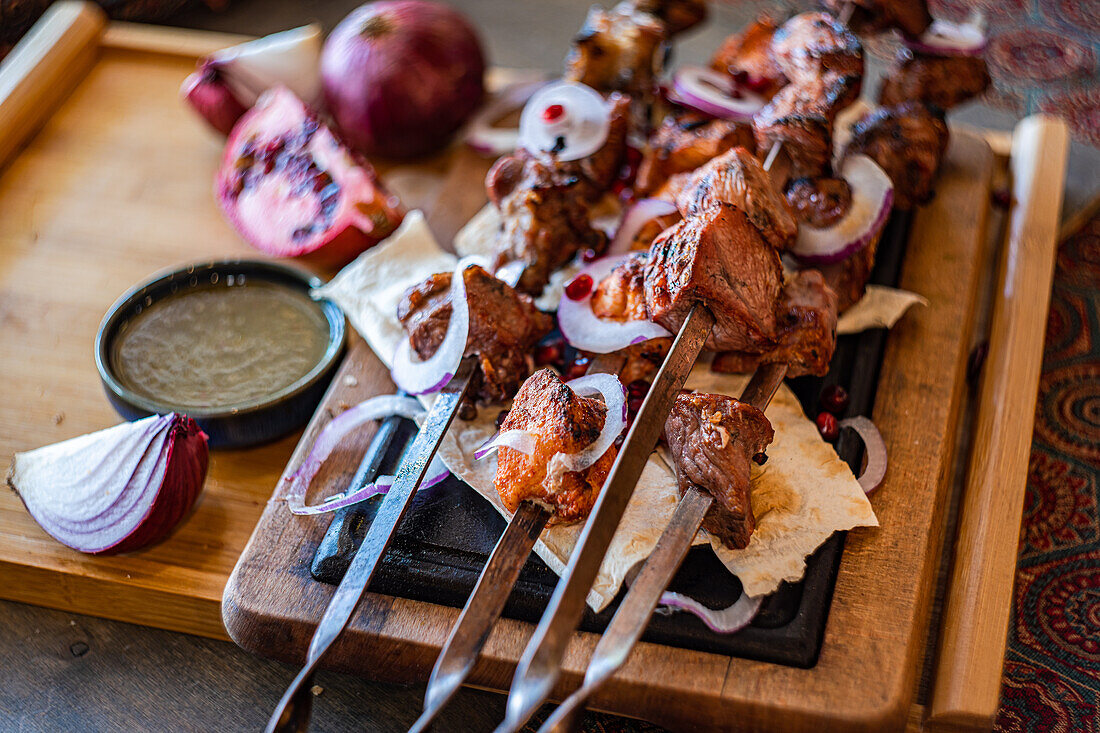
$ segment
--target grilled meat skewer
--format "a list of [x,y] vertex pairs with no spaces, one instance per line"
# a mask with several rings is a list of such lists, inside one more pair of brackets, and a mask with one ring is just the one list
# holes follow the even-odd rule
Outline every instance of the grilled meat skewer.
[[912,101],[919,101],[947,110],[982,94],[989,86],[991,81],[985,59],[981,56],[945,55],[922,53],[903,46],[897,53],[894,65],[886,75],[879,96],[879,103],[884,106],[893,106]]

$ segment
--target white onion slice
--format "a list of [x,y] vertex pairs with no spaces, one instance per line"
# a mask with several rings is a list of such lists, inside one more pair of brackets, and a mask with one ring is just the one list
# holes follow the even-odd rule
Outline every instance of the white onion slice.
[[[334,511],[338,509],[360,503],[374,496],[387,494],[395,481],[395,475],[381,475],[375,481],[349,493],[335,495],[326,499],[319,504],[313,506],[295,505],[289,507],[294,514],[301,515],[314,515]],[[440,457],[436,455],[429,467],[418,489],[420,491],[431,488],[446,479],[451,473]]]
[[510,286],[514,288],[523,274],[526,264],[520,260],[513,260],[498,268],[494,274],[494,276],[506,283]]
[[[708,68],[693,66],[687,66],[677,70],[673,77],[673,86],[670,92],[670,100],[712,116],[748,124],[752,123],[753,115],[765,105],[767,100],[758,94],[743,88],[737,88],[732,78],[727,75]],[[738,97],[730,94],[736,90]]]
[[615,255],[629,252],[633,241],[638,232],[652,219],[672,214],[678,211],[677,207],[672,203],[663,199],[647,198],[638,201],[626,212],[607,250],[607,255]]
[[[606,142],[610,128],[610,112],[607,104],[599,93],[590,87],[576,82],[558,81],[545,86],[535,93],[526,104],[521,115],[518,142],[518,146],[533,152],[538,151],[552,153],[561,161],[571,161],[586,157],[598,151]],[[555,121],[544,121],[544,110],[553,105],[561,105],[564,113]]]
[[906,45],[913,50],[922,53],[937,55],[981,56],[985,51],[989,43],[984,30],[984,19],[979,10],[964,23],[957,23],[947,20],[935,19],[924,33],[916,39],[908,38],[903,39]]
[[790,252],[804,264],[827,264],[840,261],[867,246],[879,235],[889,216],[893,202],[893,184],[890,178],[870,157],[863,155],[851,155],[844,160],[840,173],[851,187],[851,206],[843,218],[833,226],[826,228],[817,228],[800,223],[797,239]]
[[481,258],[462,258],[454,270],[450,292],[452,308],[452,313],[445,336],[435,352],[429,359],[422,361],[413,353],[410,338],[402,338],[394,355],[391,376],[398,387],[406,392],[416,395],[435,392],[443,388],[456,373],[466,347],[469,331],[469,311],[463,273],[470,264],[481,264]]
[[547,467],[547,477],[553,481],[559,479],[565,472],[577,472],[585,470],[599,460],[612,446],[627,424],[627,405],[625,388],[617,377],[610,374],[601,373],[586,375],[566,383],[578,396],[591,396],[597,394],[602,395],[606,408],[604,424],[598,437],[594,442],[579,452],[570,454],[558,453],[551,457]]
[[678,610],[690,612],[699,618],[713,632],[723,634],[732,634],[748,626],[756,616],[762,603],[763,597],[751,597],[743,593],[734,604],[724,609],[714,610],[685,595],[673,592],[665,592],[660,598],[657,612],[668,613]]
[[315,105],[321,101],[322,91],[320,68],[320,59],[322,44],[322,29],[318,23],[312,24],[277,33],[215,52],[207,60],[223,72],[226,82],[238,100],[247,107],[253,105],[264,91],[279,85],[287,86],[300,98],[308,104]]
[[530,456],[535,452],[538,435],[529,431],[520,429],[514,429],[497,433],[475,450],[474,457],[479,460],[489,455],[501,447],[507,447]]
[[[343,412],[328,423],[315,440],[309,454],[292,476],[288,478],[290,485],[286,498],[288,508],[295,514],[317,514],[316,507],[305,506],[305,496],[311,481],[337,445],[349,434],[372,420],[395,415],[411,419],[425,413],[425,408],[415,399],[398,395],[386,395],[370,398]],[[320,511],[328,511],[339,507],[329,506],[323,502]],[[367,496],[359,496],[361,500]]]
[[840,429],[851,428],[859,435],[864,444],[864,451],[866,460],[864,469],[858,478],[858,482],[868,495],[880,486],[885,477],[887,466],[887,451],[885,443],[880,432],[870,419],[862,416],[857,416],[840,421],[838,425]]
[[599,318],[592,312],[591,299],[599,283],[618,265],[631,255],[627,254],[601,258],[583,267],[577,275],[586,274],[592,278],[593,287],[590,293],[579,300],[573,300],[566,296],[562,297],[557,310],[558,324],[564,338],[576,349],[596,353],[610,353],[647,340],[671,336],[670,332],[654,322],[646,320],[619,321]]
[[517,147],[519,136],[519,129],[497,127],[493,124],[502,117],[522,107],[534,93],[547,84],[545,80],[512,83],[499,92],[475,114],[467,127],[464,137],[467,146],[479,153],[491,156],[497,156],[510,153]]

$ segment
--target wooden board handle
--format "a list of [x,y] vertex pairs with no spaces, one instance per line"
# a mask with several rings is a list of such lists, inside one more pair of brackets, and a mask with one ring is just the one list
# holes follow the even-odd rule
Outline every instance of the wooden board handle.
[[98,42],[106,23],[106,15],[95,3],[72,0],[66,0],[52,5],[0,65],[0,170],[8,163],[19,149],[45,121],[85,75],[95,60]]
[[1054,265],[1068,144],[1067,126],[1055,118],[1039,115],[1020,121],[1014,134],[1010,164],[1014,202],[997,283],[988,354],[979,396],[968,472],[961,504],[955,556],[943,617],[941,638],[928,719],[930,724],[990,730],[998,708],[1003,659],[1010,616],[1020,528]]

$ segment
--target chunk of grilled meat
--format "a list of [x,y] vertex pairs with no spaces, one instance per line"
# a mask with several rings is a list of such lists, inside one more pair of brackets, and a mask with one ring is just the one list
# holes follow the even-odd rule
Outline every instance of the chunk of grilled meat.
[[848,182],[842,178],[828,177],[819,178],[800,178],[788,183],[786,190],[786,199],[798,221],[815,228],[828,228],[839,222],[850,210],[852,193]]
[[702,393],[682,393],[677,396],[665,425],[665,436],[674,462],[680,495],[693,486],[710,494],[715,501],[703,522],[703,527],[730,549],[743,549],[748,545],[755,523],[750,494],[751,463],[754,456],[762,452],[774,439],[774,430],[762,411],[728,396]]
[[626,0],[619,5],[628,7],[631,11],[646,13],[655,17],[663,22],[670,37],[697,25],[706,20],[708,13],[706,0]]
[[664,23],[650,14],[636,11],[629,3],[623,3],[609,11],[596,6],[591,7],[581,32],[573,39],[571,51],[565,62],[564,80],[580,82],[606,94],[615,91],[624,92],[644,105],[652,101],[655,79],[662,67],[664,45],[668,37],[668,31]]
[[794,16],[777,29],[772,39],[771,50],[776,63],[793,85],[812,82],[828,74],[834,74],[841,78],[849,79],[851,101],[858,97],[860,81],[864,72],[863,49],[858,37],[846,26],[829,14],[821,12],[809,12]]
[[676,334],[695,303],[704,303],[717,321],[707,342],[709,350],[732,350],[761,353],[775,347],[776,324],[775,309],[782,283],[782,270],[778,254],[741,210],[720,202],[666,230],[653,242],[645,271],[646,310],[654,321]]
[[778,26],[773,19],[765,15],[760,17],[741,31],[727,37],[709,63],[713,69],[725,72],[767,98],[772,96],[788,82],[773,55],[771,45],[773,36]]
[[927,201],[933,196],[933,184],[949,140],[949,132],[941,112],[919,102],[910,102],[890,107],[883,107],[870,111],[853,126],[851,139],[843,154],[864,154],[872,158],[890,177],[894,185],[894,208],[905,210]]
[[712,369],[717,372],[743,373],[752,372],[759,364],[774,363],[788,363],[787,375],[793,377],[808,375],[822,376],[827,373],[836,344],[837,295],[826,283],[821,273],[815,270],[803,270],[791,276],[785,284],[778,310],[778,342],[776,348],[762,355],[727,352],[717,354],[712,363]]
[[775,185],[771,175],[747,149],[738,146],[715,158],[694,172],[676,194],[675,201],[683,217],[692,216],[719,203],[731,205],[744,212],[766,241],[773,247],[781,251],[788,249],[792,246],[797,235],[797,224],[784,198]]
[[870,244],[837,263],[815,266],[821,272],[830,288],[836,293],[838,301],[838,312],[842,313],[862,298],[873,270],[879,237],[876,237]]
[[989,87],[991,81],[984,57],[938,55],[919,53],[903,46],[897,53],[894,66],[885,76],[880,92],[879,103],[884,106],[892,106],[911,101],[921,101],[946,110],[981,94]]
[[590,306],[594,314],[600,318],[622,321],[631,320],[648,320],[649,316],[646,307],[644,282],[646,266],[648,262],[648,252],[634,252],[618,265],[602,280],[596,286],[590,301]]
[[505,507],[514,513],[525,500],[538,502],[552,510],[550,524],[575,522],[585,518],[589,513],[618,453],[614,445],[589,468],[579,472],[566,472],[556,479],[548,474],[548,467],[555,453],[578,453],[596,440],[605,422],[606,408],[599,400],[578,396],[549,369],[542,369],[526,380],[516,395],[512,407],[500,427],[500,431],[523,430],[536,434],[534,454],[530,455],[505,447],[499,448],[497,470],[494,484]]
[[932,21],[932,17],[924,0],[820,0],[823,7],[838,16],[849,6],[853,7],[848,24],[857,34],[874,34],[896,27],[904,34],[911,37],[918,37],[928,28]]
[[[530,372],[527,354],[554,326],[553,318],[537,309],[530,297],[518,292],[479,266],[470,266],[463,272],[470,312],[469,334],[465,355],[477,355],[478,367],[469,393],[482,403],[502,402],[512,396]],[[406,291],[398,307],[398,317],[408,333],[412,347],[421,359],[430,358],[444,339],[452,314],[450,291],[453,273],[437,273]],[[471,401],[463,410],[470,418]]]
[[735,147],[750,147],[754,146],[752,127],[728,120],[714,119],[696,112],[684,111],[664,118],[660,125],[649,137],[635,183],[636,195],[643,196],[656,192],[672,175],[694,170],[722,153]]

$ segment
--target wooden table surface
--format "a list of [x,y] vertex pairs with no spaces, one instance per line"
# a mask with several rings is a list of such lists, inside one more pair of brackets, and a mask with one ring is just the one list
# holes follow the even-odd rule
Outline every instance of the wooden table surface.
[[[260,729],[291,676],[291,669],[283,664],[254,657],[229,643],[0,601],[0,730],[37,731],[231,731]],[[510,3],[505,0],[452,0],[480,25],[493,62],[503,65],[556,67],[590,0],[556,0],[552,3]],[[323,703],[315,707],[314,730],[405,731],[419,712],[424,688],[370,682],[325,671],[316,677]],[[223,16],[199,10],[175,20],[182,25],[251,34],[265,33],[318,19],[328,28],[359,2],[342,0],[325,4],[258,0],[240,0]],[[489,730],[504,716],[503,696],[463,689],[439,721],[439,731]],[[687,61],[707,54],[726,33],[744,23],[751,12],[722,3],[715,26],[705,32],[683,55]],[[1071,167],[1064,213],[1067,217],[1096,191],[1098,165]],[[1071,158],[1097,160],[1095,149],[1075,150]],[[540,29],[539,35],[523,31],[533,25]]]

